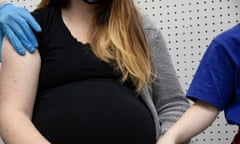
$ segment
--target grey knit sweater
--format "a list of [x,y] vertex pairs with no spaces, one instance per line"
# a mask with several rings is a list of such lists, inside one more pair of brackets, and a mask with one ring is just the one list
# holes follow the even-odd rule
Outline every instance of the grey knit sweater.
[[148,43],[153,61],[155,66],[157,70],[157,77],[150,87],[144,87],[140,95],[150,110],[154,119],[155,123],[156,131],[156,138],[159,138],[164,132],[170,128],[170,126],[176,122],[189,106],[189,104],[183,92],[179,82],[174,68],[172,64],[171,58],[166,47],[166,45],[160,31],[156,28],[150,20],[144,16],[142,16],[142,23],[144,30],[145,35]]

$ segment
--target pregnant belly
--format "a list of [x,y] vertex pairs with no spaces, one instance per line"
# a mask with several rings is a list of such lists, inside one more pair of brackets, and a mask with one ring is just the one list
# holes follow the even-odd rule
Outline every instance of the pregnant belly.
[[49,90],[42,93],[37,100],[36,103],[33,116],[33,122],[42,134],[53,143],[59,144],[63,143],[67,143],[71,144],[76,143],[120,143],[129,144],[127,143],[149,144],[154,143],[155,138],[153,120],[147,108],[134,94],[131,90],[123,86],[119,83],[113,80],[92,80],[73,83]]

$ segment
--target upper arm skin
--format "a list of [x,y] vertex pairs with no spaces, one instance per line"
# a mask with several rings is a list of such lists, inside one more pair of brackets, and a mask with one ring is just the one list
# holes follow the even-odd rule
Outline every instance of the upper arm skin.
[[37,89],[39,73],[40,69],[40,57],[38,51],[32,54],[26,53],[25,56],[21,56],[16,53],[14,49],[11,45],[6,38],[4,38],[2,48],[2,65],[0,75],[0,111],[10,111],[21,112],[25,115],[31,119]]

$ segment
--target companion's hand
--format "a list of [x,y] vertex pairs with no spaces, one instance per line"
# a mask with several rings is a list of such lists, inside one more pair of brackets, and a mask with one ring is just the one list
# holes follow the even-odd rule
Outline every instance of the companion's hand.
[[[27,9],[14,6],[14,5],[7,3],[9,4],[0,5],[0,49],[2,46],[2,40],[4,35],[6,36],[12,45],[20,55],[24,55],[25,53],[25,48],[30,52],[34,52],[37,47],[38,47],[38,43],[36,38],[31,28],[36,31],[39,32],[41,31],[41,27],[39,25]],[[0,61],[1,59],[1,54],[0,56]]]

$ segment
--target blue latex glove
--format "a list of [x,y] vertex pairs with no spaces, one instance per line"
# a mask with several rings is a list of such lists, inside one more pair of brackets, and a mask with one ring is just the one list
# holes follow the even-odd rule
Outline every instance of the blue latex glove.
[[2,57],[2,42],[3,36],[0,30],[0,64],[2,60],[1,55]]
[[[9,3],[0,6],[0,49],[2,46],[2,40],[4,35],[6,36],[12,45],[20,55],[24,55],[25,53],[25,48],[30,52],[34,52],[37,47],[38,47],[38,43],[36,38],[31,28],[29,27],[32,27],[35,31],[40,32],[41,28],[34,18],[32,16],[28,10],[24,8],[17,7]],[[1,54],[0,56],[0,61],[1,59]]]

